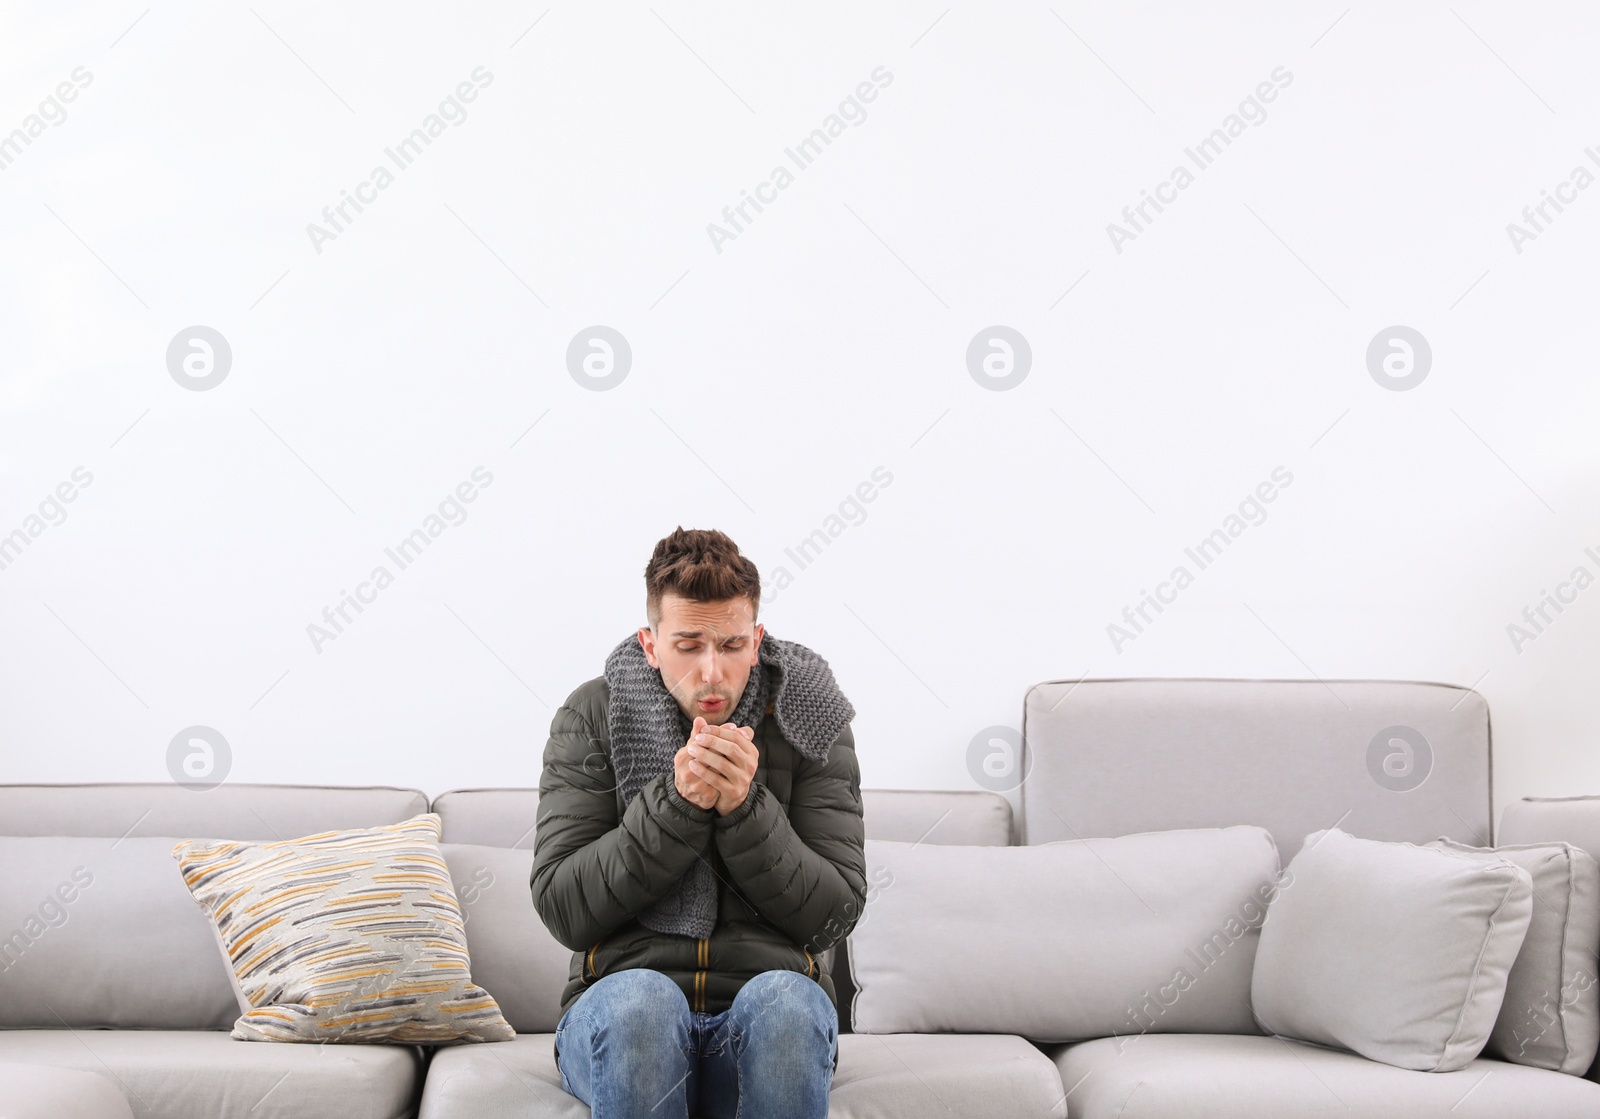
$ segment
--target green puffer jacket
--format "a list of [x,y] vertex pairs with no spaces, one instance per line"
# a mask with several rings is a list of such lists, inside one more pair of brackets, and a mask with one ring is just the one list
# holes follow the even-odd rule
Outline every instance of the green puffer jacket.
[[[725,816],[693,805],[677,791],[671,771],[650,778],[622,812],[610,751],[607,680],[602,675],[579,686],[555,713],[543,758],[531,885],[535,908],[554,938],[575,952],[561,999],[561,1013],[598,978],[626,969],[650,967],[677,982],[693,1010],[714,1014],[729,1007],[741,986],[758,973],[776,968],[804,973],[821,985],[837,1010],[839,1001],[831,978],[818,956],[848,935],[861,917],[866,895],[863,810],[853,733],[848,724],[832,745],[826,764],[816,764],[797,751],[780,732],[770,703],[755,732],[760,759],[745,803]],[[714,835],[713,867],[718,879],[718,919],[710,938],[658,933],[638,923],[636,916],[671,889]]]

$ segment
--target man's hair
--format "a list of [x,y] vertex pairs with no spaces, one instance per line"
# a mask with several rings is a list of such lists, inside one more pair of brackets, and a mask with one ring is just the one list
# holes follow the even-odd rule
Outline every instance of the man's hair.
[[645,570],[647,589],[647,615],[652,631],[659,625],[662,596],[669,591],[697,602],[714,602],[742,596],[751,599],[753,619],[759,610],[760,576],[754,563],[742,555],[732,538],[717,530],[686,530],[680,526],[659,541]]

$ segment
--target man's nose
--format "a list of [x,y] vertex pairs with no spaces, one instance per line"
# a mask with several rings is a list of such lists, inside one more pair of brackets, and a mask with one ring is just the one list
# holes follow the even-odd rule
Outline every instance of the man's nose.
[[720,664],[720,658],[713,653],[704,656],[701,661],[701,676],[706,684],[713,685],[720,682],[723,675]]

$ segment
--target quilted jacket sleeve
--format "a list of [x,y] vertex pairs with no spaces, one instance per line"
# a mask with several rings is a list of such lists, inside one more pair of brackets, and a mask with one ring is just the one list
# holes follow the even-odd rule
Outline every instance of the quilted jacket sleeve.
[[619,820],[615,776],[604,741],[594,735],[590,719],[601,713],[578,701],[581,688],[553,716],[540,780],[531,886],[535,908],[555,939],[573,951],[581,951],[628,922],[671,889],[708,844],[715,810],[698,808],[679,794],[670,772],[651,778],[630,802]]
[[798,753],[788,812],[763,784],[754,781],[745,803],[725,816],[713,816],[712,825],[721,862],[754,908],[806,950],[820,953],[846,937],[861,917],[866,895],[863,812],[858,764],[851,727],[847,725],[833,744],[825,761],[816,764]]

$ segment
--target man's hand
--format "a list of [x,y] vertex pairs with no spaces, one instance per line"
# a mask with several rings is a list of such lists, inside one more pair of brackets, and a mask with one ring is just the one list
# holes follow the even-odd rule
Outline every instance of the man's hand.
[[674,780],[680,794],[701,808],[714,808],[719,815],[726,815],[744,803],[759,762],[759,750],[753,743],[755,728],[721,724],[714,725],[697,716],[688,742],[674,757]]
[[[674,782],[677,791],[687,800],[701,809],[712,809],[718,798],[718,791],[696,774],[689,764],[692,757],[686,746],[675,753],[673,766]],[[694,729],[691,733],[691,744],[694,735],[700,731],[704,722],[703,718],[696,716]]]

